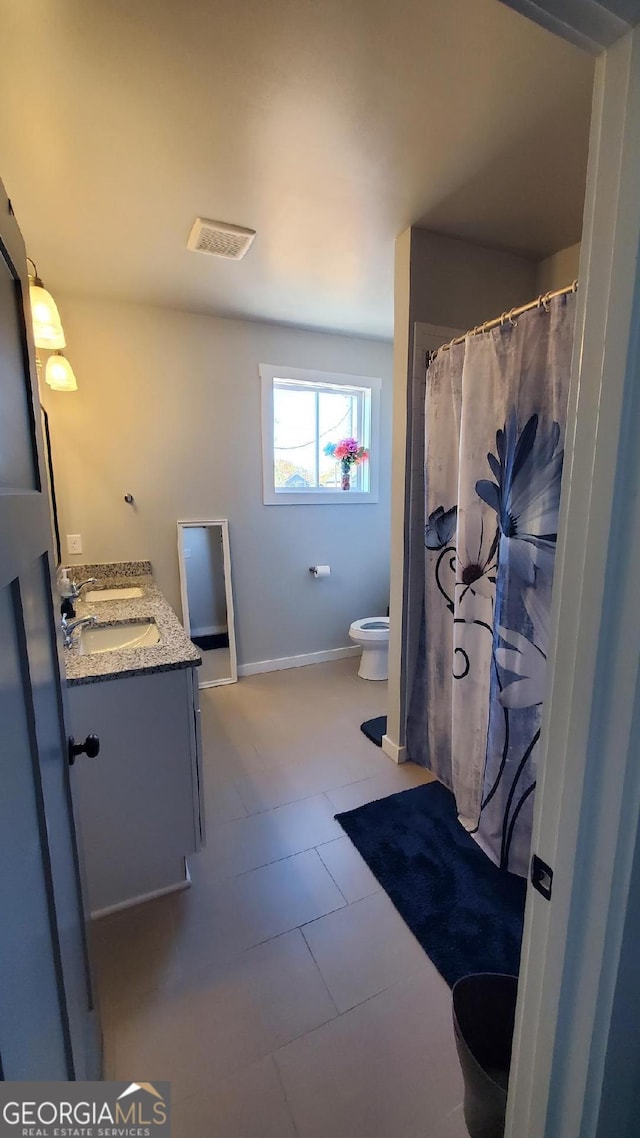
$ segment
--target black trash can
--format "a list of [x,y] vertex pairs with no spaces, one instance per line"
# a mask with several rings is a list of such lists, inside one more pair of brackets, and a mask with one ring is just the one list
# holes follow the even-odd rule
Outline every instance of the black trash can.
[[453,1016],[456,1045],[464,1079],[464,1115],[470,1138],[503,1138],[518,981],[516,976],[480,973],[461,978],[453,987]]

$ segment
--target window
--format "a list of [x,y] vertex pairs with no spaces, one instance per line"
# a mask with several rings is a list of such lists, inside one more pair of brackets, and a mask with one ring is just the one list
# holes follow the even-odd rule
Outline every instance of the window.
[[[378,455],[378,427],[380,379],[297,369],[261,364],[263,423],[263,471],[265,504],[295,504],[324,503],[351,504],[377,501]],[[349,467],[349,491],[344,490],[342,463],[330,453],[330,448],[345,439],[354,439],[368,452],[368,458]]]

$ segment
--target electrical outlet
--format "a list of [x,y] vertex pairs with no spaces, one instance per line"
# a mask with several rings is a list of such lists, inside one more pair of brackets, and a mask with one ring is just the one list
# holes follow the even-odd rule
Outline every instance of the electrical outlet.
[[67,546],[67,551],[70,556],[82,554],[82,538],[80,534],[69,534],[66,536]]

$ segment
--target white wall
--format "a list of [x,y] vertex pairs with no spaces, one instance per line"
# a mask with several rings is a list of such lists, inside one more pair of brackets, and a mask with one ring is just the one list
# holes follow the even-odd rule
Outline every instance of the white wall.
[[411,231],[410,302],[409,321],[467,329],[498,316],[505,310],[527,302],[535,297],[536,264],[524,257],[434,233],[415,226]]
[[580,253],[580,242],[565,249],[559,251],[542,261],[538,263],[536,279],[536,293],[540,294],[559,289],[571,284],[578,276]]
[[[76,394],[42,393],[50,416],[64,558],[71,563],[150,558],[158,584],[180,613],[176,520],[229,517],[239,663],[248,663],[346,646],[348,625],[355,619],[386,612],[389,598],[389,547],[392,345],[385,342],[329,335],[273,325],[219,319],[131,303],[57,296],[79,389]],[[262,504],[259,365],[260,361],[381,377],[381,480],[379,504],[266,506]],[[82,534],[83,556],[68,559],[64,542],[66,533]],[[313,580],[307,566],[329,562],[333,572],[329,580]],[[128,491],[136,497],[135,509],[122,500]]]

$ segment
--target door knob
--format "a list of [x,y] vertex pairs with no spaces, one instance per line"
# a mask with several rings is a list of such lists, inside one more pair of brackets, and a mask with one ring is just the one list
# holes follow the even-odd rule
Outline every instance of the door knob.
[[94,758],[99,754],[100,748],[100,742],[98,736],[94,734],[88,734],[83,743],[76,743],[73,736],[69,736],[68,757],[69,765],[73,765],[77,756],[84,753],[90,758]]

